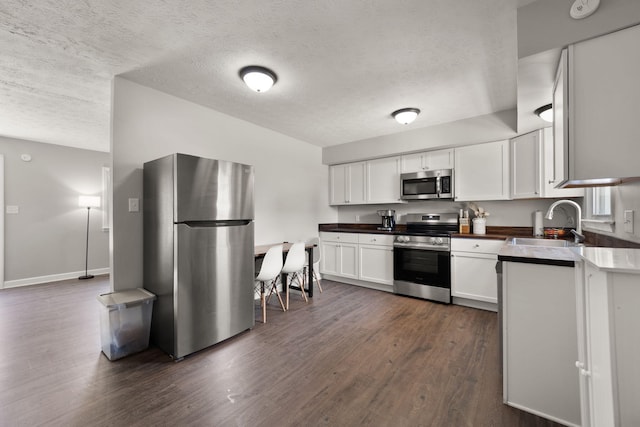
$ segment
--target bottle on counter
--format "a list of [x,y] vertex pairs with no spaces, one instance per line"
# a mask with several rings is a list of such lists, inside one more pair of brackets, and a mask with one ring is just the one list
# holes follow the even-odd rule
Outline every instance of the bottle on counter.
[[461,209],[460,208],[459,223],[459,233],[462,234],[469,234],[470,232],[470,223],[468,215],[468,211]]

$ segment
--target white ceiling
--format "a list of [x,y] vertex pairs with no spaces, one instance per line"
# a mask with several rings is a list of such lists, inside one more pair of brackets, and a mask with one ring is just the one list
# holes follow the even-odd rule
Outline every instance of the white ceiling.
[[[43,0],[35,2],[3,0],[0,6],[0,135],[17,138],[104,151],[109,151],[111,80],[117,75],[322,147],[486,114],[516,107],[517,54],[516,9],[534,0],[335,0],[313,1],[285,0],[192,0],[188,2],[140,0]],[[245,65],[263,65],[277,72],[279,80],[269,93],[257,94],[245,87],[237,73]],[[402,107],[416,107],[423,110],[417,121],[404,127],[394,122],[389,113]]]

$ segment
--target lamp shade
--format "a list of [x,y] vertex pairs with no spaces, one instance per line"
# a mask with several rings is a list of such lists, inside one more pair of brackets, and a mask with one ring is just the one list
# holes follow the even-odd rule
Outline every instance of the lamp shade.
[[246,85],[251,89],[257,92],[266,92],[274,85],[277,80],[276,74],[272,71],[264,67],[258,66],[248,66],[241,69],[239,73]]
[[403,124],[409,124],[413,122],[417,117],[420,112],[420,110],[416,108],[406,108],[397,110],[392,113],[392,115],[398,123]]
[[80,195],[78,199],[78,206],[81,207],[85,207],[89,208],[94,207],[100,207],[100,197],[98,196],[88,196]]

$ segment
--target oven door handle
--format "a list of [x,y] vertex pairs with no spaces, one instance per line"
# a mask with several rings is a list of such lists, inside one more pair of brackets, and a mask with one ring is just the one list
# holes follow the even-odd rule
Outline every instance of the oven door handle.
[[413,249],[429,251],[435,251],[448,252],[449,248],[448,247],[438,246],[424,245],[414,244],[398,243],[394,243],[394,248],[407,249]]

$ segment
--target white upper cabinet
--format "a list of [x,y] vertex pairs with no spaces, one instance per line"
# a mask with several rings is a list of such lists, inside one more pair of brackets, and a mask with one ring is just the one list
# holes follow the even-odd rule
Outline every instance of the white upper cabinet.
[[400,182],[401,156],[394,156],[367,161],[330,166],[330,205],[389,203],[401,203],[400,196]]
[[552,128],[545,128],[536,132],[541,132],[540,141],[542,149],[542,197],[551,198],[583,197],[585,192],[584,188],[556,188],[558,179],[556,177],[556,163],[563,164],[561,158],[556,162],[556,150],[555,141]]
[[[640,26],[638,25],[568,46],[565,59],[560,64],[560,80],[563,84],[562,115],[555,118],[560,121],[568,150],[568,158],[564,160],[568,167],[568,181],[585,184],[592,180],[635,178],[640,176],[637,160],[640,156],[640,122],[638,118],[640,87],[638,80],[640,73]],[[554,101],[559,100],[561,91],[556,84]]]
[[551,185],[554,187],[558,186],[568,180],[568,127],[565,122],[568,118],[568,111],[565,106],[568,97],[567,70],[568,64],[567,49],[563,49],[561,55],[556,74],[553,94],[553,173],[549,180]]
[[522,198],[537,198],[541,197],[541,150],[540,131],[536,131],[511,139],[510,142],[511,166],[511,198],[515,199]]
[[505,200],[510,198],[509,181],[509,161],[509,140],[494,142],[455,148],[455,179],[455,200],[460,201],[491,200]]
[[555,188],[554,140],[551,128],[545,128],[513,138],[510,142],[511,168],[511,199],[550,197],[582,197],[585,191],[581,188]]
[[400,174],[401,156],[395,156],[373,160],[366,162],[366,180],[367,184],[366,203],[400,203]]
[[441,150],[437,150],[402,155],[402,173],[417,172],[427,170],[449,169],[454,167],[454,153],[453,149],[445,149]]
[[356,204],[360,204],[365,202],[366,189],[365,185],[366,177],[366,162],[359,162],[346,164],[330,166],[330,205]]

